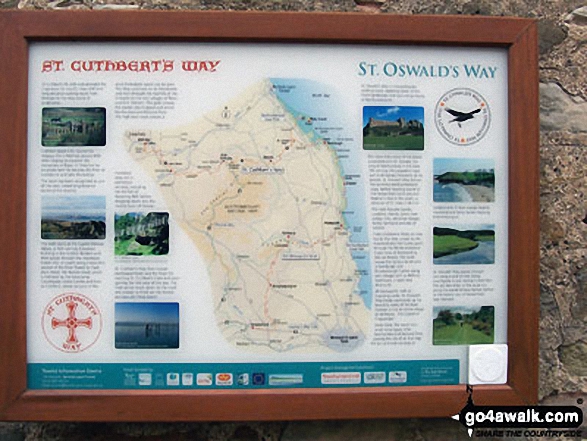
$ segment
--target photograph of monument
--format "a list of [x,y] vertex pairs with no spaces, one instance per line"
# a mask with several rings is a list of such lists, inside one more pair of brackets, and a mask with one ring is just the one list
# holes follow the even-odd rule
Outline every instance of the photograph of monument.
[[47,147],[70,146],[106,146],[106,109],[101,107],[82,108],[64,107],[58,107],[54,108],[42,108],[42,145]]

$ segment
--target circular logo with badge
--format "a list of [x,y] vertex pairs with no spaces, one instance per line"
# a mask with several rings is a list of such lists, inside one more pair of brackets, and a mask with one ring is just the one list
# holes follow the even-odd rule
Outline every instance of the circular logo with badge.
[[479,142],[488,132],[491,122],[491,115],[488,103],[482,95],[472,89],[466,88],[456,88],[445,93],[439,100],[435,108],[434,115],[436,128],[444,139],[453,144],[461,146],[468,146]]
[[102,320],[101,313],[96,304],[89,298],[79,293],[69,292],[55,297],[46,307],[43,313],[42,321],[43,331],[47,340],[55,348],[66,353],[77,353],[83,351],[93,345],[99,337],[102,327]]

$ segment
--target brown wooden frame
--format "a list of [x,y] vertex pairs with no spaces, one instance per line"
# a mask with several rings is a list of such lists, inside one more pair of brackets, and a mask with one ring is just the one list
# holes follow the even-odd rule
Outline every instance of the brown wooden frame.
[[535,21],[525,19],[451,16],[410,16],[310,13],[106,11],[96,12],[67,11],[51,12],[4,11],[0,13],[0,204],[2,210],[1,242],[4,251],[0,259],[0,420],[109,421],[279,420],[408,417],[442,417],[456,414],[467,400],[466,385],[442,386],[230,391],[115,391],[27,390],[26,354],[26,249],[28,44],[35,41],[203,41],[389,44],[398,44],[502,47],[508,49],[509,107],[509,216],[508,317],[509,370],[507,385],[473,386],[475,404],[523,404],[536,402],[538,385],[539,253],[539,194],[537,34]]

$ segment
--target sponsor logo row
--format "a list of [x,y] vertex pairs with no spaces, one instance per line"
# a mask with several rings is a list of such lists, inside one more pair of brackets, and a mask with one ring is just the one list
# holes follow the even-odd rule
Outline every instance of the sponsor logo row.
[[321,374],[321,383],[325,385],[332,384],[332,385],[341,384],[361,384],[362,382],[365,384],[385,384],[386,382],[394,384],[405,383],[407,382],[407,371],[393,371],[389,372],[379,371],[374,372],[330,372]]
[[[290,386],[303,384],[303,374],[267,374],[258,372],[253,374],[241,373],[235,375],[231,373],[199,373],[195,375],[191,373],[166,373],[166,386],[205,386],[247,386],[251,385],[256,386]],[[407,371],[394,371],[388,372],[378,371],[376,372],[326,372],[321,374],[321,384],[326,385],[359,384],[383,384],[387,383],[398,384],[407,382]],[[138,378],[138,386],[151,386],[153,382],[152,373],[139,373]]]

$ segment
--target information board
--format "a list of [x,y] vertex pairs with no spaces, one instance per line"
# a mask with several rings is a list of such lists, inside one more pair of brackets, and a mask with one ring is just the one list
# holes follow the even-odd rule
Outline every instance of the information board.
[[329,387],[391,385],[430,385],[466,383],[468,345],[507,343],[507,54],[505,49],[343,46],[339,47],[274,44],[104,44],[36,43],[31,45],[29,70],[28,329],[29,388],[172,388]]
[[[24,234],[16,260],[4,270],[25,283],[8,285],[15,298],[15,327],[5,326],[2,336],[18,359],[20,396],[3,415],[56,419],[54,396],[81,397],[73,419],[158,419],[143,408],[154,399],[171,405],[159,419],[271,419],[448,415],[464,403],[466,384],[476,384],[479,399],[531,400],[535,394],[536,370],[515,360],[536,358],[536,218],[536,127],[535,76],[521,76],[535,61],[532,50],[516,58],[514,45],[535,37],[533,23],[521,19],[433,18],[437,21],[461,25],[462,40],[418,33],[430,18],[410,18],[393,32],[397,17],[284,14],[188,14],[176,23],[177,14],[65,14],[80,25],[56,36],[25,14],[14,13],[26,42],[24,84],[13,97],[28,103],[13,137],[1,126],[0,135],[19,151],[18,182],[26,191],[9,236]],[[104,398],[117,409],[94,413],[89,409]],[[399,403],[409,394],[406,410],[370,404]],[[301,25],[293,32],[279,25],[292,19]],[[107,17],[132,27],[109,28]],[[328,17],[333,35],[318,31]],[[160,32],[161,24],[177,24],[176,31]],[[427,395],[438,408],[420,407]],[[26,400],[41,400],[36,414]],[[491,23],[504,32],[490,38]],[[14,331],[25,335],[17,349]],[[287,396],[285,409],[272,409]],[[17,78],[4,66],[3,78]],[[366,30],[365,23],[389,25]],[[0,108],[8,116],[10,107],[3,101]]]

